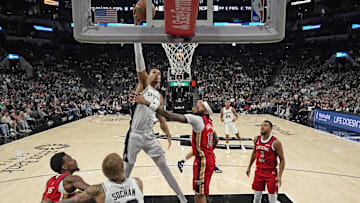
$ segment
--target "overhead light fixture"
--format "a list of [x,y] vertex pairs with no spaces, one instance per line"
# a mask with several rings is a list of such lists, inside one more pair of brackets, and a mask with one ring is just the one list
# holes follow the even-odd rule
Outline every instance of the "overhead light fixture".
[[345,57],[346,58],[350,56],[345,52],[337,52],[336,55],[337,58]]
[[19,59],[19,55],[17,54],[9,54],[8,57],[8,59],[14,60],[15,59]]
[[360,28],[360,24],[352,24],[352,29],[359,29]]
[[47,27],[43,26],[33,25],[34,29],[38,31],[42,31],[53,32],[53,28],[51,27]]
[[309,30],[320,29],[321,28],[321,24],[316,24],[318,25],[310,25],[302,26],[302,30],[307,31],[305,30]]
[[292,6],[304,4],[309,3],[311,3],[311,0],[304,0],[300,1],[292,2],[291,3]]

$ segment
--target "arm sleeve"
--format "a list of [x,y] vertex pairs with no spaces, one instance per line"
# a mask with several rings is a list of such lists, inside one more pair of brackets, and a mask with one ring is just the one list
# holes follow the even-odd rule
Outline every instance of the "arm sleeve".
[[204,129],[205,125],[203,119],[199,116],[191,114],[186,114],[184,115],[187,120],[187,124],[188,123],[192,125],[194,131],[196,132],[200,132]]
[[143,56],[141,43],[134,43],[135,58],[136,68],[137,72],[141,72],[145,71],[145,64]]

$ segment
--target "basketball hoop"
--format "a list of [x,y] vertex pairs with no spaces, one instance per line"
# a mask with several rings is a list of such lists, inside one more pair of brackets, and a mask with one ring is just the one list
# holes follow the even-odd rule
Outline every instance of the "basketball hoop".
[[198,45],[197,43],[162,43],[162,47],[163,47],[169,60],[171,69],[176,71],[177,72],[185,72],[189,74],[191,74],[191,67],[192,57],[194,53],[195,49]]

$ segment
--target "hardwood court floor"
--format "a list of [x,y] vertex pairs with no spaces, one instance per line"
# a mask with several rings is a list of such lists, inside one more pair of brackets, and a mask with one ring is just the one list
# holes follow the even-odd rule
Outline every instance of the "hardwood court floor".
[[[1,203],[36,203],[40,202],[46,181],[55,173],[49,168],[49,159],[55,152],[64,151],[76,159],[81,170],[78,174],[89,184],[96,184],[105,180],[101,170],[102,159],[109,153],[116,152],[122,155],[124,144],[124,139],[128,126],[129,116],[93,116],[34,135],[5,145],[0,146],[0,189]],[[285,193],[295,201],[300,203],[327,202],[359,202],[357,193],[360,186],[360,144],[344,139],[268,115],[241,115],[236,124],[242,137],[253,137],[259,134],[260,125],[263,120],[268,119],[274,123],[273,133],[283,144],[286,162],[286,169],[283,176],[283,184],[279,192]],[[210,187],[210,194],[239,194],[252,193],[251,187],[254,171],[254,166],[250,179],[245,174],[251,151],[232,150],[229,155],[222,149],[216,149],[217,165],[225,172],[221,174],[214,174]],[[138,156],[132,176],[140,177],[144,183],[144,195],[174,195],[152,160],[142,151]],[[181,146],[178,141],[173,141],[170,150],[165,139],[160,141],[166,153],[166,157],[171,170],[185,194],[193,194],[191,181],[192,177],[192,160],[187,161],[182,175],[176,167],[177,161],[183,159],[185,155],[192,148]],[[173,136],[177,137],[181,135],[192,134],[190,125],[171,122],[168,124]],[[219,136],[223,136],[224,128],[217,114],[214,118],[215,129]],[[155,132],[161,132],[158,123],[155,128]],[[247,141],[245,145],[252,145],[252,141]],[[234,144],[238,144],[237,141],[230,141]]]

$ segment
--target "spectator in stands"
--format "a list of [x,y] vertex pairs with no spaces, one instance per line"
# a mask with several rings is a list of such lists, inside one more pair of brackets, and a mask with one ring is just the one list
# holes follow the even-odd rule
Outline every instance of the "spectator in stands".
[[17,125],[16,121],[11,118],[8,111],[5,111],[5,113],[1,119],[1,123],[3,124],[7,124],[10,128],[10,130],[15,131],[16,133]]

